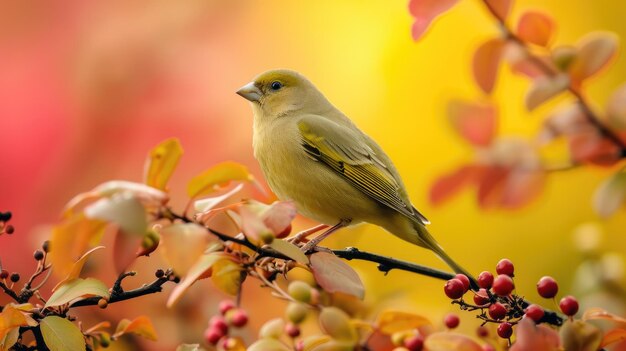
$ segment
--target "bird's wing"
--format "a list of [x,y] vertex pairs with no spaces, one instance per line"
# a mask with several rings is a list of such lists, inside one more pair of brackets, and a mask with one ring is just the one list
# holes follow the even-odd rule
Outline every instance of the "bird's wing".
[[316,116],[305,116],[298,123],[302,145],[306,153],[314,160],[325,164],[342,176],[354,186],[373,199],[410,218],[418,221],[422,224],[427,224],[428,220],[411,205],[408,199],[401,195],[402,191],[400,183],[384,163],[368,145],[363,135],[325,118]]

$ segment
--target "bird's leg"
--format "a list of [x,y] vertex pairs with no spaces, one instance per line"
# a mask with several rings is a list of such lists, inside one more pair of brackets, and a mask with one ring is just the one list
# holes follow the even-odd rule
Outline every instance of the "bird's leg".
[[341,219],[340,222],[330,228],[321,234],[314,238],[301,248],[301,252],[302,251],[306,253],[335,231],[346,226],[350,224],[351,220],[349,219]]
[[293,236],[293,237],[288,239],[289,242],[296,244],[300,242],[301,240],[306,238],[310,235],[320,230],[324,229],[328,227],[329,226],[324,224],[320,224],[318,225],[313,227],[302,231]]

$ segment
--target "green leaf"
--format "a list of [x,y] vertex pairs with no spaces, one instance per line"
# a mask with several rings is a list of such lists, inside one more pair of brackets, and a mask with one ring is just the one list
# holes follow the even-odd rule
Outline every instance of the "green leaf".
[[67,303],[77,298],[93,296],[100,296],[108,299],[110,295],[107,286],[102,282],[94,278],[85,278],[87,279],[77,278],[78,279],[71,280],[60,286],[57,289],[48,300],[45,307],[59,306]]
[[75,324],[64,318],[56,316],[48,316],[40,321],[40,327],[46,346],[52,351],[83,351],[86,349],[86,345],[83,334]]

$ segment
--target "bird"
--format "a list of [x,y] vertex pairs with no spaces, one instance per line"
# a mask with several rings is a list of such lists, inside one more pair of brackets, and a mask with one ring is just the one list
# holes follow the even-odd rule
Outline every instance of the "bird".
[[376,142],[357,127],[354,122],[333,105],[308,79],[296,71],[284,69],[275,69],[259,74],[249,83],[240,88],[236,93],[250,102],[253,110],[253,146],[254,154],[269,186],[279,200],[292,201],[299,214],[331,227],[328,231],[314,239],[316,243],[331,232],[344,227],[364,222],[380,226],[390,233],[404,240],[432,251],[438,256],[455,272],[464,274],[474,281],[471,275],[451,258],[437,242],[425,226],[431,222],[412,205],[399,173],[389,157]]

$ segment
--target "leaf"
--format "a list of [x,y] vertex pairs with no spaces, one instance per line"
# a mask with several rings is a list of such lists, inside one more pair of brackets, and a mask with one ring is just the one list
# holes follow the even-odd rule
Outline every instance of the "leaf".
[[571,135],[585,130],[589,128],[593,128],[589,123],[584,113],[578,104],[572,104],[558,110],[546,118],[543,123],[542,130],[538,138],[543,143],[547,143],[557,137]]
[[215,206],[239,192],[243,188],[243,184],[239,184],[229,191],[221,195],[214,197],[205,198],[194,202],[194,208],[197,212],[204,213],[211,211]]
[[619,147],[610,140],[605,137],[595,128],[588,128],[569,137],[569,146],[571,157],[575,162],[582,163],[591,163],[599,165],[613,165],[621,159]]
[[254,211],[254,209],[249,206],[244,205],[239,207],[239,213],[241,217],[241,229],[243,233],[249,241],[256,245],[260,245],[261,242],[263,242],[263,238],[267,238],[267,236],[273,237],[273,236],[269,228],[265,224],[261,218],[259,211]]
[[287,346],[281,342],[275,339],[267,338],[259,339],[248,347],[248,351],[289,351],[292,349]]
[[297,213],[295,205],[292,201],[278,201],[271,204],[267,210],[263,212],[261,217],[265,225],[276,235],[280,234],[282,232],[289,226],[290,226]]
[[145,183],[150,186],[162,190],[166,190],[166,186],[168,181],[175,169],[183,153],[183,150],[178,139],[176,138],[169,138],[160,143],[151,150],[146,161],[144,172]]
[[566,320],[560,329],[560,333],[562,345],[565,350],[588,351],[596,351],[600,345],[602,338],[602,332],[596,327],[591,324],[578,320],[574,321]]
[[513,0],[485,0],[485,3],[492,9],[495,14],[500,20],[505,21],[507,18],[511,8]]
[[29,307],[28,310],[32,309],[34,307],[30,304],[24,305],[18,305],[10,303],[5,305],[0,314],[0,339],[4,339],[11,338],[8,334],[10,334],[14,328],[24,327],[29,326],[36,326],[37,322],[26,312],[21,310],[21,307]]
[[414,42],[420,39],[426,31],[433,20],[438,16],[448,10],[456,4],[458,0],[411,0],[409,3],[409,11],[415,20],[412,29],[412,35]]
[[350,322],[349,316],[342,310],[336,307],[323,307],[319,315],[319,323],[322,330],[334,339],[342,341],[352,342],[353,343],[357,341],[358,336],[356,330]]
[[4,332],[4,337],[3,335],[0,339],[0,351],[10,351],[15,344],[18,340],[20,333],[19,334],[20,328],[18,327],[12,327],[14,328],[10,328]]
[[228,294],[234,296],[239,292],[242,281],[242,270],[241,266],[230,259],[222,259],[215,262],[212,269],[213,271],[211,278],[216,287]]
[[506,42],[500,38],[495,38],[485,42],[479,46],[474,54],[472,68],[474,79],[483,92],[490,94],[494,88],[495,82]]
[[619,171],[601,183],[599,187],[596,190],[593,197],[593,208],[601,217],[605,218],[609,217],[617,211],[621,207],[624,205],[626,190],[626,172],[622,171]]
[[324,290],[331,293],[338,292],[345,293],[363,299],[365,292],[363,285],[357,273],[341,259],[331,253],[323,252],[317,252],[310,256],[311,267],[316,281]]
[[179,299],[188,288],[208,271],[212,268],[213,264],[219,260],[227,259],[228,255],[220,252],[211,252],[213,253],[204,254],[188,271],[182,280],[173,289],[167,301],[167,307],[171,307],[176,304]]
[[254,179],[245,166],[231,161],[227,161],[219,164],[205,171],[191,180],[188,185],[187,189],[188,197],[193,198],[208,194],[233,181],[246,181],[253,182]]
[[609,64],[616,55],[618,46],[618,38],[614,33],[606,32],[594,32],[586,35],[577,43],[577,54],[573,60],[569,68],[569,73],[573,83],[576,86],[580,85],[582,81],[596,74]]
[[155,330],[150,319],[146,316],[140,316],[132,320],[124,319],[120,321],[116,329],[115,333],[112,337],[116,339],[123,335],[128,334],[133,334],[141,336],[149,340],[157,341],[157,335]]
[[47,316],[40,321],[40,327],[43,338],[46,345],[51,351],[84,351],[86,347],[84,336],[76,325],[68,320],[57,316]]
[[615,90],[609,99],[606,108],[606,113],[608,121],[614,128],[624,130],[626,129],[626,83]]
[[469,337],[455,332],[437,332],[429,335],[425,340],[424,344],[425,348],[431,351],[482,351],[483,349],[481,346]]
[[500,206],[509,209],[517,209],[527,204],[538,196],[544,188],[547,176],[546,172],[540,169],[534,170],[535,169],[516,168],[507,174],[506,181],[501,195]]
[[541,46],[548,46],[553,36],[555,28],[555,23],[552,17],[545,13],[534,11],[527,11],[520,16],[517,28],[517,34],[523,41],[535,44]]
[[129,235],[142,236],[146,233],[147,226],[146,211],[139,199],[127,193],[117,194],[110,198],[103,198],[85,208],[84,213],[87,218],[97,219],[117,224],[120,230]]
[[552,77],[543,76],[536,78],[526,95],[525,102],[526,108],[531,111],[540,105],[545,102],[566,90],[569,86],[570,81],[567,75],[563,74]]
[[80,278],[75,279],[67,282],[57,287],[57,289],[48,300],[45,305],[45,308],[63,305],[71,301],[82,297],[99,296],[108,299],[110,295],[107,286],[102,282],[94,278],[88,278],[84,279]]
[[294,260],[305,265],[309,263],[309,260],[305,254],[295,245],[291,243],[281,239],[275,239],[268,245],[273,249]]
[[602,348],[606,347],[608,345],[625,340],[626,340],[626,329],[616,328],[606,332],[601,342],[599,347]]
[[103,246],[98,246],[88,251],[79,258],[73,265],[68,275],[51,290],[54,291],[61,285],[69,281],[79,277],[83,267],[90,255],[96,251],[106,248]]
[[473,103],[456,100],[452,100],[448,106],[448,115],[450,123],[454,128],[464,139],[477,146],[488,146],[492,141],[496,132],[497,116],[496,107],[491,104]]
[[163,228],[160,233],[161,237],[160,245],[162,246],[165,259],[173,269],[175,273],[182,276],[187,274],[189,270],[200,258],[204,253],[211,239],[206,228],[194,223],[178,223]]
[[500,205],[501,196],[507,176],[510,171],[508,168],[496,166],[497,167],[485,167],[478,185],[478,194],[477,194],[479,206],[484,209],[496,207]]
[[556,351],[561,350],[559,346],[560,344],[559,334],[554,330],[542,325],[537,325],[529,318],[524,318],[517,324],[516,341],[509,350],[512,351],[526,351],[530,350],[543,351]]
[[465,165],[450,173],[439,177],[430,188],[430,202],[434,205],[438,205],[450,199],[455,194],[462,190],[465,187],[476,183],[480,178],[483,171],[483,167],[478,165],[473,165]]
[[176,351],[199,351],[203,350],[200,346],[199,344],[180,344],[176,349]]
[[394,333],[418,328],[427,325],[433,325],[429,320],[422,316],[408,312],[392,310],[387,310],[378,315],[375,325],[383,334],[390,335]]
[[85,331],[85,334],[90,334],[94,332],[102,331],[103,329],[107,329],[111,327],[111,323],[108,321],[103,321],[96,324],[90,328]]
[[585,311],[582,317],[583,321],[603,319],[604,320],[609,320],[618,323],[626,323],[626,319],[611,313],[601,308],[596,307],[594,308],[590,308]]

